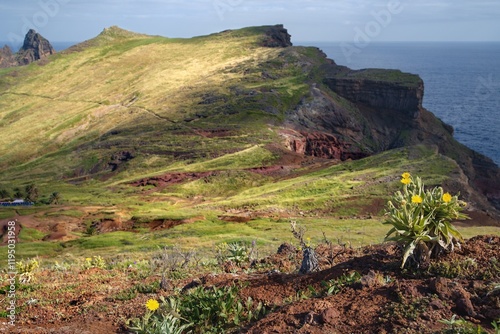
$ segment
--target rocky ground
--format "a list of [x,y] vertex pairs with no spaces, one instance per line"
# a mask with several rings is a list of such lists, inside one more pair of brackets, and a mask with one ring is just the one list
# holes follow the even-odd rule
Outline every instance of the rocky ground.
[[37,274],[37,282],[23,288],[18,298],[19,312],[15,327],[9,327],[3,318],[0,328],[4,333],[126,333],[124,326],[125,319],[141,316],[145,311],[144,304],[147,299],[170,295],[182,289],[186,294],[192,286],[201,285],[207,287],[241,285],[240,296],[262,302],[268,311],[266,316],[255,322],[228,332],[247,333],[497,333],[493,326],[500,321],[500,236],[479,236],[466,241],[460,249],[433,262],[428,270],[400,270],[401,251],[396,244],[385,244],[356,249],[340,245],[322,244],[315,248],[320,257],[321,271],[304,275],[296,274],[302,258],[300,251],[289,245],[283,245],[276,254],[259,260],[253,267],[248,264],[238,266],[228,263],[224,266],[225,272],[207,273],[200,268],[196,268],[197,275],[191,274],[169,282],[168,289],[134,294],[130,292],[133,286],[153,286],[158,277],[141,275],[141,271],[132,266],[128,268],[46,271]]

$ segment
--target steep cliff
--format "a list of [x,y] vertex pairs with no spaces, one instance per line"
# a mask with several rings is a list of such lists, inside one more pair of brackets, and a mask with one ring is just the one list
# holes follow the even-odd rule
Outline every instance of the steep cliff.
[[352,71],[342,67],[338,67],[341,69],[336,75],[326,75],[324,82],[330,89],[345,98],[353,102],[367,105],[374,108],[381,108],[400,112],[415,119],[418,115],[417,111],[422,107],[422,102],[424,90],[423,81],[417,76],[404,73],[398,70],[364,69],[365,70]]
[[[285,124],[294,132],[283,131],[282,136],[287,147],[293,151],[313,156],[343,160],[360,158],[387,150],[406,146],[423,145],[437,148],[438,152],[454,160],[463,172],[462,177],[452,182],[455,188],[467,193],[466,198],[485,211],[493,205],[500,210],[500,170],[491,159],[471,150],[457,142],[453,137],[453,128],[446,124],[422,107],[424,92],[424,84],[420,77],[397,70],[367,69],[361,70],[351,70],[346,67],[337,65],[320,52],[319,56],[325,58],[320,65],[309,63],[310,66],[303,66],[308,61],[298,55],[295,61],[302,65],[310,78],[310,91],[293,110],[287,111]],[[294,53],[288,50],[288,55]]]
[[265,37],[263,41],[262,45],[266,47],[287,47],[293,45],[291,41],[291,36],[282,24],[268,27],[265,33]]

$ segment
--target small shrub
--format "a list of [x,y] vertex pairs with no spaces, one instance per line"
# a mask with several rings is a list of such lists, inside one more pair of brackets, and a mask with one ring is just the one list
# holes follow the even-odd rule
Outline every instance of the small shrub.
[[39,263],[37,259],[29,259],[31,260],[24,261],[22,260],[16,263],[16,268],[19,275],[19,282],[23,284],[26,284],[31,282],[35,280],[35,274],[36,270],[39,268]]
[[262,303],[255,305],[251,297],[243,302],[238,295],[238,286],[218,288],[214,287],[209,289],[199,286],[189,293],[175,298],[171,297],[167,299],[160,297],[160,302],[150,299],[146,304],[147,312],[142,318],[128,320],[126,324],[129,330],[137,334],[173,333],[177,334],[186,333],[225,333],[231,329],[237,328],[244,322],[249,322],[260,317],[266,313]]
[[247,247],[243,244],[236,242],[226,244],[228,243],[222,243],[216,246],[216,257],[219,265],[223,265],[225,262],[230,261],[238,266],[245,262],[249,262],[249,251]]
[[176,247],[170,250],[166,247],[160,248],[158,252],[154,254],[150,262],[152,271],[160,270],[162,273],[167,272],[173,272],[178,270],[187,268],[197,253],[193,250],[182,251],[182,250]]
[[51,269],[56,272],[64,272],[69,270],[73,267],[72,266],[71,264],[67,262],[63,262],[59,263],[57,260],[52,266]]
[[440,261],[435,263],[431,263],[429,269],[429,273],[436,276],[451,278],[463,277],[466,278],[475,278],[479,274],[481,274],[477,272],[477,262],[471,258],[467,258],[463,260],[455,260],[450,262],[444,261]]
[[176,299],[170,299],[167,301],[161,297],[162,305],[159,304],[157,300],[151,299],[146,303],[147,312],[141,319],[135,319],[127,320],[126,325],[131,332],[137,334],[188,334],[192,332],[187,329],[192,325],[188,324],[182,324],[180,319],[176,311],[178,307]]
[[404,298],[400,298],[400,302],[393,302],[388,304],[384,310],[381,315],[381,319],[387,322],[394,322],[395,320],[402,321],[414,321],[420,317],[427,310],[428,310],[431,299],[427,297],[408,300]]
[[466,204],[458,199],[458,195],[454,196],[444,192],[443,187],[436,187],[425,191],[423,181],[418,177],[414,178],[408,173],[403,173],[401,181],[403,185],[403,191],[397,191],[386,206],[386,214],[387,218],[384,223],[393,226],[386,236],[386,241],[395,241],[403,245],[404,251],[401,269],[409,259],[412,265],[423,268],[428,268],[431,258],[435,258],[444,251],[453,251],[455,246],[459,246],[459,242],[464,239],[451,223],[452,220],[469,218],[461,212]]
[[333,267],[335,263],[336,258],[346,253],[346,244],[342,244],[339,239],[337,243],[341,246],[341,250],[337,252],[335,252],[334,247],[334,245],[331,240],[328,239],[324,231],[323,233],[323,243],[328,247],[328,251],[326,255],[322,256],[318,255],[321,259],[327,262],[330,267]]
[[92,258],[88,257],[89,258],[85,258],[83,265],[82,264],[83,269],[98,268],[103,269],[106,267],[106,263],[104,259],[100,256],[93,256]]
[[185,270],[196,255],[194,250],[183,251],[178,248],[174,248],[170,250],[166,247],[160,248],[158,252],[154,254],[150,262],[152,272],[160,271],[161,279],[160,287],[164,290],[167,290],[168,286],[168,278],[177,279],[185,278],[187,274]]
[[99,232],[97,228],[97,222],[92,222],[88,224],[84,232],[83,231],[84,236],[91,237],[89,236],[93,236],[99,234]]
[[48,200],[49,205],[50,204],[57,205],[61,203],[61,196],[59,192],[53,192],[50,196]]
[[444,319],[439,321],[442,323],[447,325],[449,327],[445,330],[441,332],[444,334],[489,334],[478,325],[477,326],[463,319],[456,319],[456,315],[453,315],[451,319],[449,320]]
[[124,301],[132,300],[133,299],[137,297],[137,292],[135,288],[130,288],[125,290],[124,290],[116,294],[114,297],[115,300]]
[[346,274],[344,274],[338,278],[330,280],[326,282],[322,282],[322,286],[326,289],[326,295],[334,295],[340,293],[344,288],[360,281],[361,277],[360,273],[356,271]]
[[305,228],[299,225],[293,220],[290,225],[291,225],[291,231],[294,237],[299,241],[300,245],[303,250],[303,257],[301,265],[299,272],[301,274],[306,274],[320,270],[319,263],[317,256],[313,248],[311,247],[310,238],[308,238],[304,242]]
[[155,281],[149,284],[139,284],[134,287],[135,291],[136,291],[139,293],[145,294],[152,293],[157,293],[160,289],[160,283],[159,281]]
[[257,319],[264,313],[262,302],[255,306],[251,298],[249,298],[244,302],[238,297],[238,287],[234,286],[221,288],[213,287],[209,289],[199,286],[186,295],[181,296],[179,302],[179,313],[196,327],[195,333],[225,333],[227,329],[239,326],[242,322]]

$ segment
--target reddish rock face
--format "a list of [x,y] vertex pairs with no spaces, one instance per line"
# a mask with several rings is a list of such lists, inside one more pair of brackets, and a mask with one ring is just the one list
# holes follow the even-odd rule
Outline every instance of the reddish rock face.
[[333,135],[319,132],[299,132],[291,130],[286,130],[281,133],[285,140],[285,144],[287,148],[294,152],[305,155],[328,159],[334,159],[344,161],[350,159],[359,159],[368,156],[368,154],[346,142],[343,142]]

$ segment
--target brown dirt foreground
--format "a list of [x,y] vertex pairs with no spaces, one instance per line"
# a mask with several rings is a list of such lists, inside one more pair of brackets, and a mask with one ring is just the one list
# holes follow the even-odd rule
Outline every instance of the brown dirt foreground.
[[[321,264],[324,270],[306,275],[294,274],[301,259],[300,253],[291,247],[285,247],[277,254],[261,260],[259,266],[267,268],[265,272],[236,270],[228,267],[234,273],[208,274],[176,282],[177,287],[189,286],[195,281],[207,286],[225,286],[242,283],[241,297],[262,301],[270,311],[265,317],[233,332],[240,333],[461,333],[496,333],[491,322],[500,320],[500,236],[479,236],[466,241],[459,250],[445,255],[424,271],[400,270],[401,251],[395,244],[385,244],[356,249],[334,246],[321,245],[316,249],[317,253],[323,255]],[[77,333],[82,334],[127,333],[123,328],[124,319],[144,314],[144,303],[147,299],[170,295],[169,291],[150,294],[141,294],[130,300],[123,301],[112,297],[118,291],[134,285],[134,279],[127,273],[120,274],[95,268],[78,273],[77,277],[55,276],[47,279],[47,286],[43,301],[22,308],[14,328],[0,321],[0,333]],[[326,295],[324,282],[333,282],[343,275],[357,271],[362,278],[355,283],[345,286],[336,294]],[[454,315],[459,319],[467,320],[467,328],[452,328],[441,320],[451,320]],[[65,282],[73,287],[63,295],[53,292]],[[332,267],[325,262],[329,254],[335,255],[335,262]],[[144,279],[138,278],[135,282],[145,283],[155,281],[155,276]],[[484,332],[477,331],[479,325]]]

